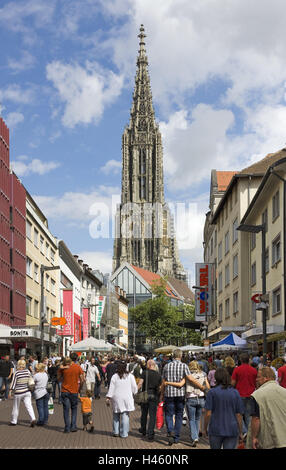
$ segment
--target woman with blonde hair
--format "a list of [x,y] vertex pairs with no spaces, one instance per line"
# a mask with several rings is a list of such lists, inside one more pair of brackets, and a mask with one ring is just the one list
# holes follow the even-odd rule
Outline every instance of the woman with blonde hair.
[[230,376],[232,376],[233,371],[235,367],[235,363],[232,357],[231,356],[227,356],[224,361],[224,366],[226,370],[227,370]]
[[26,367],[26,360],[19,360],[17,363],[17,368],[12,380],[11,386],[10,387],[9,398],[11,398],[11,392],[14,391],[14,397],[11,421],[10,425],[16,425],[18,420],[20,404],[23,399],[23,401],[26,409],[30,417],[31,421],[30,425],[33,427],[36,423],[36,419],[32,404],[31,396],[31,392],[28,386],[28,382],[31,375],[30,371]]
[[[199,441],[199,432],[200,422],[202,414],[205,404],[205,393],[199,388],[194,385],[188,380],[183,379],[181,382],[167,382],[164,384],[173,386],[182,387],[186,383],[186,407],[188,415],[189,421],[191,444],[192,447],[196,447],[196,446]],[[189,365],[190,372],[194,379],[209,390],[210,388],[206,373],[202,371],[200,366],[197,361],[192,361]]]
[[48,404],[50,396],[47,390],[48,379],[48,375],[46,371],[46,363],[40,363],[36,365],[34,378],[35,384],[34,397],[35,397],[38,414],[37,426],[45,426],[48,422],[49,413],[48,408]]

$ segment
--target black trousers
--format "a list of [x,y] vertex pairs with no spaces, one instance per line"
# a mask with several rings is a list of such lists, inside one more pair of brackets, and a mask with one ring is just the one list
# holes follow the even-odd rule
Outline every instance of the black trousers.
[[[141,429],[144,434],[145,434],[147,429],[148,437],[153,438],[154,436],[154,432],[156,421],[156,415],[157,411],[158,401],[157,399],[150,399],[149,397],[148,403],[144,404],[141,405]],[[147,428],[147,423],[148,414],[149,414],[148,431]]]

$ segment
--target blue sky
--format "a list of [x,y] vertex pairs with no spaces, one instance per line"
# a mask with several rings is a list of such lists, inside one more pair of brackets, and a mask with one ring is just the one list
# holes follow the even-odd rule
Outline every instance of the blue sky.
[[[11,157],[13,168],[48,218],[51,231],[59,238],[63,238],[73,253],[81,255],[94,268],[106,272],[111,269],[113,240],[94,238],[91,228],[96,212],[96,204],[103,203],[110,208],[112,195],[120,195],[121,177],[121,138],[124,127],[128,123],[135,77],[139,27],[143,22],[147,35],[146,44],[155,112],[163,136],[164,154],[165,193],[168,201],[191,203],[187,227],[178,232],[180,256],[193,281],[194,263],[202,261],[202,233],[205,214],[208,210],[208,202],[211,170],[238,170],[285,146],[286,113],[285,100],[286,65],[285,3],[281,0],[254,0],[250,3],[236,0],[215,0],[78,0],[2,0],[0,4],[0,93],[1,113],[11,130]],[[182,239],[182,232],[189,235]]]

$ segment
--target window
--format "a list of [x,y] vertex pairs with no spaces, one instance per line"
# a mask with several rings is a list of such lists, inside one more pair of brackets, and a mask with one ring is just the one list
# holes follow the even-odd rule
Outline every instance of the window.
[[50,279],[48,275],[46,275],[46,290],[49,291],[50,289]]
[[34,231],[34,244],[37,248],[38,246],[38,241],[39,233],[35,228]]
[[52,278],[51,280],[51,292],[54,296],[55,294],[55,288],[56,284],[54,280]]
[[44,239],[41,235],[40,237],[40,250],[43,255],[44,253]]
[[215,230],[214,237],[214,245],[216,248],[217,244],[217,230]]
[[236,218],[233,223],[233,228],[232,230],[233,234],[232,233],[233,240],[233,245],[238,239],[238,233],[237,229],[238,225],[238,218]]
[[39,318],[39,303],[36,299],[34,302],[34,316],[35,318]]
[[268,247],[265,251],[265,268],[267,274],[269,271],[269,249]]
[[225,318],[228,318],[230,315],[230,310],[229,308],[230,304],[229,299],[230,298],[226,299],[225,304]]
[[272,199],[272,221],[274,221],[279,215],[279,191],[277,191],[277,192]]
[[219,322],[222,322],[222,318],[223,312],[222,304],[220,304],[219,307],[219,320],[218,318]]
[[275,238],[275,239],[272,243],[272,266],[281,260],[281,248],[280,235]]
[[32,239],[32,225],[27,219],[26,221],[26,233],[27,239],[28,237],[31,241]]
[[28,257],[26,257],[26,274],[31,277],[32,277],[32,260]]
[[34,280],[37,282],[39,282],[39,266],[36,264],[34,264]]
[[218,262],[220,263],[222,260],[222,242],[220,242],[218,246]]
[[235,279],[238,275],[238,255],[236,254],[233,258],[233,279]]
[[29,296],[26,296],[26,315],[31,315],[32,297],[31,299]]
[[281,312],[281,288],[279,287],[273,291],[273,296],[272,300],[273,306],[273,315],[277,314]]
[[54,250],[51,249],[51,259],[53,263],[55,260],[55,254]]
[[225,253],[226,255],[229,251],[229,230],[225,235]]
[[233,295],[233,314],[236,314],[238,311],[238,292],[235,292]]
[[228,286],[230,282],[230,276],[229,265],[228,263],[225,267],[225,286]]
[[220,271],[218,281],[218,289],[219,293],[222,292],[222,274]]
[[256,246],[256,233],[251,233],[250,236],[250,247],[252,251]]
[[254,262],[251,267],[251,284],[252,286],[256,284],[256,262]]
[[48,243],[46,243],[46,258],[49,259],[49,251],[50,249]]
[[266,208],[264,212],[262,214],[262,224],[265,224],[265,232],[269,231],[268,230],[268,209]]

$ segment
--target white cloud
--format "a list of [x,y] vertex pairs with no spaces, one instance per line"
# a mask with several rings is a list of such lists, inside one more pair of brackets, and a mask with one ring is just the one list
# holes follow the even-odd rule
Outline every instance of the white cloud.
[[64,126],[72,128],[79,123],[87,124],[96,123],[100,120],[103,114],[105,107],[113,103],[120,94],[123,84],[123,75],[117,75],[111,71],[102,70],[98,70],[96,64],[87,63],[85,69],[78,64],[63,64],[60,62],[56,61],[47,65],[46,70],[48,80],[52,81],[54,86],[58,92],[60,101],[64,103],[65,107],[62,122]]
[[9,112],[5,120],[7,125],[10,129],[16,127],[17,125],[18,124],[24,121],[24,116],[22,113],[18,112],[11,112],[10,114]]
[[15,59],[11,57],[8,60],[8,67],[15,73],[21,72],[25,70],[31,69],[34,66],[35,62],[35,58],[32,54],[27,51],[23,51],[22,57],[19,59]]
[[92,269],[101,271],[104,274],[113,272],[112,271],[112,253],[109,251],[103,252],[105,251],[84,251],[79,253],[78,252],[79,257],[92,268]]
[[17,84],[13,84],[9,85],[5,88],[0,89],[0,101],[10,101],[19,104],[29,104],[34,101],[35,93],[33,87],[27,88],[23,88]]
[[111,160],[109,160],[104,166],[100,168],[101,171],[107,175],[110,174],[120,174],[122,166],[122,165],[121,161]]
[[33,159],[29,162],[27,157],[23,155],[16,160],[11,162],[11,167],[16,174],[20,177],[27,176],[34,174],[43,175],[59,167],[61,163],[57,162],[44,162],[38,159]]

